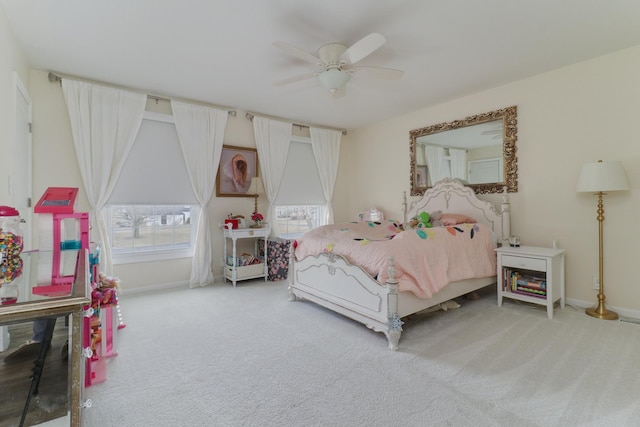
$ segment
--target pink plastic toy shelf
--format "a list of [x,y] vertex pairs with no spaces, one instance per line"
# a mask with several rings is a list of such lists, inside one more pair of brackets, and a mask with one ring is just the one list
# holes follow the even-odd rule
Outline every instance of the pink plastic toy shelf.
[[[78,188],[68,187],[49,187],[42,196],[34,207],[34,213],[53,215],[53,249],[52,276],[51,286],[38,286],[33,289],[33,294],[48,296],[63,296],[70,294],[74,276],[62,276],[60,272],[60,258],[62,250],[76,250],[89,248],[89,228],[88,213],[74,213],[78,191]],[[76,240],[61,242],[61,231],[62,221],[70,218],[78,220],[80,224],[80,235]]]
[[38,202],[34,207],[34,213],[73,213],[75,210],[78,188],[66,187],[49,187],[42,196]]
[[[89,217],[88,213],[71,213],[67,214],[53,213],[53,243],[52,266],[51,285],[48,286],[44,285],[34,287],[32,293],[51,297],[68,295],[71,291],[71,289],[74,279],[73,275],[64,276],[61,272],[60,262],[62,250],[77,250],[89,248]],[[61,241],[61,234],[62,221],[66,219],[74,219],[79,221],[80,236],[75,240],[69,240]]]
[[86,359],[85,372],[85,387],[86,387],[106,381],[107,377],[107,372],[106,359],[117,355],[115,333],[120,327],[117,323],[117,316],[114,316],[113,310],[117,305],[106,305],[100,307],[99,314],[84,318],[83,339],[83,348],[92,348],[92,355]]
[[[53,224],[53,247],[51,285],[36,285],[32,290],[33,294],[53,297],[69,295],[75,276],[62,276],[60,263],[62,250],[74,250],[89,249],[89,215],[85,212],[75,213],[76,200],[78,189],[66,187],[49,187],[40,199],[34,208],[34,213],[45,214],[52,214]],[[114,331],[126,327],[122,321],[119,308],[115,303],[101,306],[91,314],[84,316],[83,339],[83,349],[92,349],[92,356],[86,357],[85,376],[85,387],[107,380],[105,358],[117,356]],[[62,222],[69,219],[79,221],[79,235],[73,240],[62,240]],[[98,263],[97,256],[90,254],[90,269],[92,285],[98,280]],[[89,313],[93,310],[91,306],[86,306],[84,312]],[[112,312],[115,307],[117,311],[117,317]]]

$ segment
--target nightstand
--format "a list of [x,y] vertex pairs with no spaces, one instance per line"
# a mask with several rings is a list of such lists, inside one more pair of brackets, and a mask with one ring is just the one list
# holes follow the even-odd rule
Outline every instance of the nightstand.
[[[271,229],[267,226],[262,228],[244,228],[230,229],[223,226],[224,234],[224,278],[231,281],[235,288],[237,281],[263,277],[267,280],[268,274],[268,268],[266,256],[260,263],[243,266],[238,265],[236,245],[238,239],[254,239],[254,256],[258,257],[258,246],[257,241],[263,238],[265,245]],[[229,238],[232,243],[232,253],[228,255],[228,248],[227,241]]]
[[565,308],[565,249],[547,248],[528,246],[520,247],[503,247],[496,249],[497,257],[497,290],[498,306],[502,306],[503,298],[509,298],[546,306],[549,320],[553,317],[553,309],[555,301],[560,301],[560,307]]

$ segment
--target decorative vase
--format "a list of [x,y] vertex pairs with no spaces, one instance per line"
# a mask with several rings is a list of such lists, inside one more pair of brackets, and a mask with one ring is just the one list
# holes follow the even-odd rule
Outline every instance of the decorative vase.
[[262,226],[262,225],[261,221],[255,221],[254,224],[251,225],[250,228],[261,228]]

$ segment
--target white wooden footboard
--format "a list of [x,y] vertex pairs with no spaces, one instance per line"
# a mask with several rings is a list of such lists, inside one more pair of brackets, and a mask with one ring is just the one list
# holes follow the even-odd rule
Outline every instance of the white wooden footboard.
[[397,350],[402,328],[402,322],[398,317],[398,309],[397,282],[393,268],[393,260],[390,258],[390,266],[389,279],[385,286],[380,285],[377,281],[362,269],[349,263],[342,257],[329,253],[323,253],[317,256],[310,256],[300,261],[292,261],[289,288],[289,299],[294,302],[296,298],[306,299],[362,323],[377,332],[383,332],[387,337],[390,349]]

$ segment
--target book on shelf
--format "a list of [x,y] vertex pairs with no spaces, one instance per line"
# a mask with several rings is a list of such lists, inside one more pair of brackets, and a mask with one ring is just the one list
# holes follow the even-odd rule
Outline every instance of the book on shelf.
[[535,289],[523,286],[517,286],[516,291],[517,292],[528,295],[543,297],[546,297],[546,290],[543,290]]
[[546,297],[546,279],[539,275],[535,275],[525,270],[516,270],[507,267],[503,269],[503,290],[528,295],[544,298]]
[[517,280],[516,283],[517,286],[520,286],[538,290],[546,290],[546,283],[538,283],[533,281],[527,280]]

